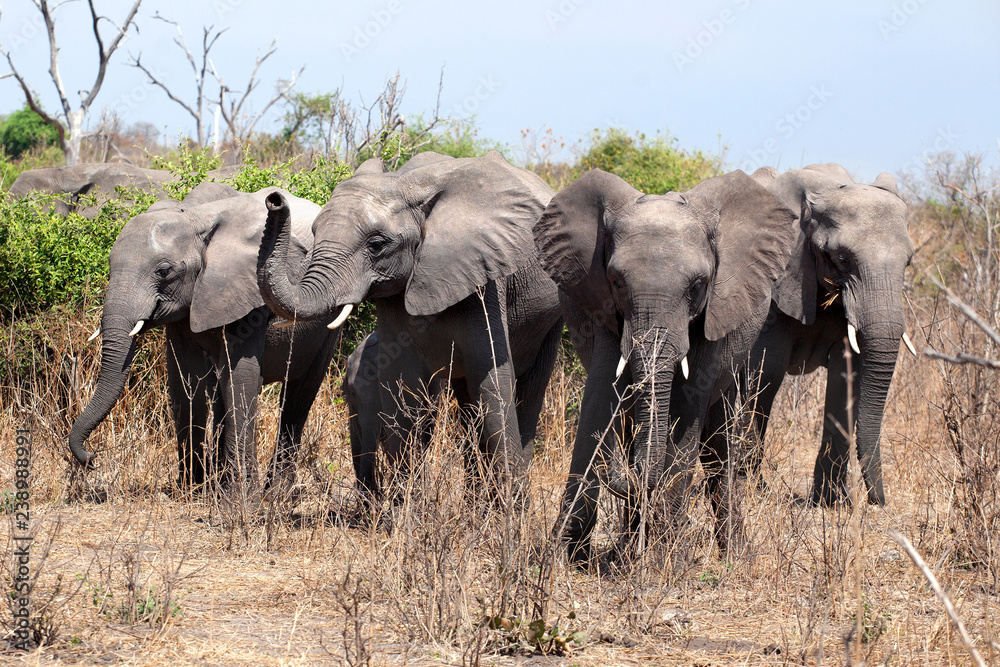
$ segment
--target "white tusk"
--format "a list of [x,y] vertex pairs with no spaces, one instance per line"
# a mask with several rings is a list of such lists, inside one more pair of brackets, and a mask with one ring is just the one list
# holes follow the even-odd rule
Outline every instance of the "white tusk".
[[353,309],[353,304],[346,304],[340,313],[334,321],[327,325],[327,329],[337,329],[346,321]]
[[87,340],[88,343],[91,342],[97,338],[101,333],[101,327],[99,326],[90,336]]
[[916,350],[905,329],[902,335],[902,340],[906,347],[912,355],[917,356]]
[[145,321],[140,319],[129,334],[130,337],[132,337],[139,333],[139,331],[144,327]]
[[626,358],[622,356],[617,366],[615,377],[616,379],[621,376],[621,375],[625,369],[627,363]]
[[848,337],[850,345],[855,354],[861,354],[857,339],[857,333],[856,329],[852,324],[848,323],[847,328]]
[[682,360],[680,364],[682,373],[685,380],[689,378],[689,367],[686,355]]
[[286,319],[277,319],[271,322],[273,327],[280,328],[285,328],[291,326],[295,324],[295,320],[293,319],[290,320]]

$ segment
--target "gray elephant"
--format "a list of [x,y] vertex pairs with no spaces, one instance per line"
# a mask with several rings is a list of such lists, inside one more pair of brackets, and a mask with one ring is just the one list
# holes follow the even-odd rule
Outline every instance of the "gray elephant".
[[[587,374],[570,472],[555,533],[566,542],[571,561],[586,562],[593,556],[589,538],[596,522],[600,469],[610,490],[628,499],[632,510],[627,516],[626,537],[640,539],[638,501],[659,486],[678,512],[689,487],[704,418],[712,396],[719,392],[726,365],[747,351],[766,315],[772,283],[786,265],[791,249],[793,215],[774,195],[739,171],[706,180],[688,192],[646,196],[616,176],[594,169],[554,196],[533,232],[541,263],[558,285],[568,327]],[[721,525],[728,516],[722,464],[706,460]],[[622,446],[628,451],[628,469],[618,460]],[[732,530],[717,530],[720,541]]]
[[[381,415],[382,406],[378,379],[380,363],[386,363],[386,356],[380,356],[378,332],[371,332],[349,357],[342,383],[342,390],[349,413],[348,420],[352,462],[355,473],[357,490],[361,502],[370,510],[379,497],[381,485],[376,464],[377,451],[385,435],[384,424]],[[434,378],[427,389],[428,397],[433,398],[449,387],[453,390],[462,408],[463,419],[467,424],[471,423],[473,407],[470,402],[462,379],[454,379],[450,382],[442,378]],[[425,441],[431,433],[428,429],[418,435],[418,440]],[[419,427],[429,429],[433,424],[423,419]]]
[[[377,311],[379,408],[386,425],[383,446],[394,470],[404,469],[410,436],[421,439],[416,416],[421,413],[432,379],[443,376],[466,386],[469,403],[483,405],[479,446],[497,478],[522,480],[531,455],[538,415],[557,351],[562,328],[556,287],[535,260],[531,229],[553,192],[535,175],[510,166],[497,152],[478,158],[454,159],[424,152],[397,172],[387,173],[381,162],[369,159],[350,180],[340,183],[313,225],[316,241],[311,260],[297,284],[288,274],[288,209],[282,197],[273,194],[266,202],[270,211],[260,252],[258,278],[264,300],[277,314],[290,319],[342,319],[362,300],[373,300]],[[377,475],[360,483],[376,485]]]
[[[77,165],[34,169],[21,173],[11,186],[9,192],[12,197],[23,197],[35,192],[60,196],[53,201],[53,210],[62,216],[72,211],[88,217],[94,216],[106,200],[116,196],[115,190],[119,186],[140,189],[161,197],[165,194],[164,185],[177,177],[169,171],[142,168],[126,163],[85,163]],[[205,180],[218,181],[235,175],[239,169],[234,166],[208,172]],[[80,199],[85,195],[94,196],[94,201],[81,204]]]
[[[109,255],[109,280],[101,322],[101,368],[95,393],[74,424],[68,442],[77,461],[86,466],[95,455],[84,449],[85,440],[110,411],[122,393],[137,346],[135,337],[155,327],[165,326],[169,397],[176,426],[180,486],[202,484],[206,477],[204,446],[208,404],[212,402],[218,442],[222,444],[222,482],[227,489],[242,488],[252,495],[258,490],[255,427],[257,399],[262,384],[284,381],[280,403],[282,407],[277,448],[269,477],[287,472],[309,410],[327,370],[338,336],[321,322],[303,323],[285,329],[268,328],[272,315],[262,301],[256,282],[256,256],[265,221],[264,198],[279,191],[271,187],[252,194],[242,194],[225,185],[207,182],[193,189],[183,203],[163,199],[125,224]],[[311,224],[320,207],[308,201],[283,194],[292,208],[291,264],[297,269],[312,246]]]
[[[766,166],[753,175],[797,214],[795,243],[791,259],[776,284],[770,313],[749,358],[750,375],[741,372],[741,395],[756,397],[751,413],[757,446],[750,451],[749,467],[759,468],[762,443],[775,396],[786,374],[807,374],[822,366],[828,368],[822,440],[815,466],[811,501],[828,505],[847,497],[848,441],[841,429],[848,430],[848,395],[845,339],[853,350],[853,413],[858,454],[869,503],[884,505],[885,499],[879,442],[883,412],[902,337],[914,353],[906,334],[903,300],[904,274],[915,250],[907,232],[907,208],[898,193],[894,179],[884,172],[870,185],[855,183],[842,166],[824,163],[782,173]],[[715,404],[705,429],[712,448],[726,449],[725,405],[735,398],[731,389],[728,401]]]

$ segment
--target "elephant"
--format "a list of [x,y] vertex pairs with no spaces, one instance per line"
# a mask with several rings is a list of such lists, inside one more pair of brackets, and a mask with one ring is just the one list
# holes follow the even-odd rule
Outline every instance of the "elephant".
[[258,492],[255,425],[258,394],[263,384],[282,381],[279,436],[268,480],[287,479],[304,423],[336,347],[339,332],[326,329],[324,322],[299,323],[292,328],[268,328],[273,316],[261,299],[256,282],[256,256],[266,215],[263,201],[270,195],[280,191],[292,208],[292,263],[297,269],[312,246],[311,224],[320,207],[271,187],[245,195],[223,184],[204,183],[193,189],[183,203],[163,199],[125,224],[109,255],[109,278],[100,327],[91,338],[101,335],[101,367],[95,392],[69,433],[69,447],[79,464],[89,465],[95,455],[84,448],[85,441],[120,398],[137,346],[136,336],[160,326],[165,326],[168,391],[176,429],[179,464],[178,486],[199,486],[207,480],[204,443],[208,404],[212,404],[218,442],[222,445],[221,481],[225,490],[245,489],[251,498]]
[[[426,443],[417,415],[427,406],[428,389],[435,377],[443,377],[466,388],[468,403],[484,406],[477,443],[496,482],[511,480],[518,495],[532,454],[536,424],[563,330],[557,289],[535,259],[531,229],[553,192],[535,175],[512,166],[495,150],[482,157],[457,159],[424,152],[393,173],[375,158],[364,163],[351,178],[339,184],[314,223],[315,247],[300,281],[291,279],[285,262],[288,251],[288,208],[279,194],[267,198],[269,213],[258,261],[258,282],[265,302],[275,313],[290,320],[335,319],[340,323],[363,299],[373,301],[377,316],[379,410],[384,421],[383,446],[393,470],[404,471],[411,440]],[[373,473],[358,481],[378,495],[377,476]]]
[[[33,192],[63,196],[53,200],[53,210],[63,216],[73,211],[89,218],[95,215],[106,198],[114,197],[117,186],[138,188],[162,197],[165,193],[163,185],[177,178],[170,171],[142,168],[126,163],[86,163],[69,166],[41,168],[26,171],[19,175],[8,191],[12,197],[23,197]],[[238,168],[228,167],[208,172],[206,179],[219,181],[237,174]],[[80,198],[83,194],[96,196],[96,202],[80,205]]]
[[[595,524],[601,482],[629,503],[623,541],[633,549],[643,548],[642,512],[637,503],[657,489],[663,490],[676,520],[690,487],[703,423],[712,397],[721,392],[726,365],[746,353],[766,315],[772,285],[790,257],[794,215],[773,195],[740,170],[707,179],[687,192],[647,196],[613,174],[593,169],[559,192],[550,202],[533,230],[540,263],[557,284],[571,339],[587,372],[570,469],[555,534],[566,546],[571,563],[590,564],[594,556],[590,536]],[[718,523],[716,535],[723,547],[730,530],[723,461],[702,454]],[[624,447],[629,462],[619,461]]]
[[[378,497],[381,485],[376,464],[377,450],[384,437],[378,371],[380,359],[379,337],[377,332],[371,332],[349,356],[342,384],[342,390],[349,413],[348,419],[351,453],[358,494],[361,501],[369,510]],[[435,397],[450,386],[462,404],[464,422],[470,423],[469,413],[470,405],[464,385],[460,380],[448,380],[439,377],[432,380],[428,389],[428,397]],[[427,440],[430,432],[423,432],[418,439]],[[425,421],[420,424],[425,429],[433,426]]]
[[[848,498],[848,397],[846,347],[853,348],[854,433],[868,502],[880,506],[886,503],[879,442],[882,418],[901,340],[916,354],[906,334],[903,300],[904,273],[915,251],[907,232],[907,209],[890,174],[881,173],[871,185],[856,183],[842,166],[834,163],[811,165],[781,174],[767,166],[752,175],[796,213],[794,252],[775,285],[768,319],[754,344],[748,361],[750,373],[741,372],[739,389],[744,397],[754,396],[751,425],[754,445],[746,463],[751,471],[760,467],[762,444],[775,397],[785,375],[807,374],[822,366],[828,368],[821,447],[815,463],[811,502],[828,505]],[[727,435],[724,403],[732,403],[736,386],[729,390],[729,401],[714,405],[706,427],[706,438],[722,449]]]

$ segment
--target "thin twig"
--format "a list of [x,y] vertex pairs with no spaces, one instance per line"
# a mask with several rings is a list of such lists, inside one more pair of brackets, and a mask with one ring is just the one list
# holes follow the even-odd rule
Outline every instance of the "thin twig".
[[927,579],[928,583],[943,605],[949,617],[956,627],[975,664],[981,667],[985,667],[985,663],[976,648],[973,641],[948,596],[942,588],[931,570],[907,538],[897,531],[890,529],[887,534],[902,547],[910,558]]

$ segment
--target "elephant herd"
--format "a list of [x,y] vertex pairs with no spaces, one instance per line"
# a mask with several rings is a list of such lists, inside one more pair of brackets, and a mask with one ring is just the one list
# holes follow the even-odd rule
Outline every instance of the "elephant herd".
[[[853,415],[858,455],[869,502],[885,504],[879,444],[882,417],[901,339],[906,342],[902,290],[913,247],[907,233],[907,210],[890,175],[882,174],[870,185],[855,182],[839,164],[813,165],[780,174],[771,167],[710,177],[686,192],[647,196],[614,175],[593,169],[556,194],[540,178],[492,153],[462,160],[424,152],[393,173],[371,159],[337,187],[323,208],[272,187],[248,195],[216,183],[202,183],[181,202],[164,199],[126,224],[111,251],[109,280],[101,323],[101,369],[94,395],[73,426],[68,440],[75,459],[86,466],[93,456],[83,444],[121,395],[139,334],[166,326],[169,394],[176,424],[180,485],[201,485],[207,477],[205,442],[209,404],[220,447],[216,471],[224,490],[259,494],[255,426],[258,394],[265,383],[283,381],[278,441],[265,484],[289,479],[302,428],[336,348],[339,327],[362,301],[374,303],[378,327],[349,358],[344,382],[358,495],[369,504],[385,495],[376,450],[393,470],[404,470],[412,447],[424,447],[430,433],[425,416],[436,393],[451,388],[493,480],[507,483],[496,500],[519,506],[532,454],[536,425],[565,326],[587,375],[557,532],[572,562],[589,563],[601,489],[627,500],[622,538],[641,548],[644,502],[655,491],[680,513],[700,458],[716,521],[716,539],[723,550],[742,538],[740,511],[730,485],[759,465],[770,409],[784,376],[828,367],[824,428],[811,491],[815,503],[835,503],[847,493],[848,415]],[[734,443],[748,435],[755,446],[737,458]],[[748,397],[755,397],[749,410],[733,412]]]

